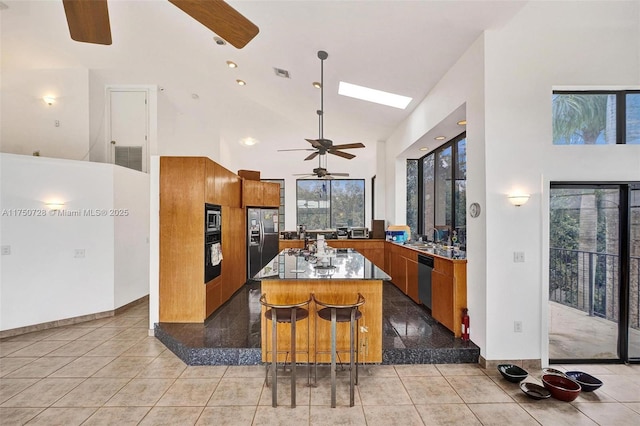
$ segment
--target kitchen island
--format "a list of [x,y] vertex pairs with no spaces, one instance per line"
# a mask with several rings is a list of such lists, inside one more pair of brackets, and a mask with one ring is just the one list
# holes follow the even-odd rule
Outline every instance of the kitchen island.
[[[261,282],[261,293],[266,294],[268,303],[279,304],[290,304],[308,300],[312,292],[318,300],[340,304],[355,303],[359,292],[367,300],[360,310],[362,314],[358,331],[359,343],[359,361],[367,363],[382,363],[382,282],[391,279],[388,275],[360,253],[351,249],[338,249],[330,250],[324,255],[315,256],[297,249],[283,250],[253,278]],[[313,357],[308,358],[306,351],[313,354],[315,350],[316,334],[316,307],[312,302],[309,307],[310,313],[309,318],[299,321],[296,326],[297,330],[296,345],[298,362],[313,361]],[[264,318],[264,306],[261,314],[262,362],[270,362],[270,323]],[[317,343],[319,351],[327,351],[330,346],[330,322],[320,320],[317,324]],[[289,324],[278,324],[278,350],[286,350],[290,341]],[[338,348],[348,348],[349,340],[348,323],[338,324]],[[329,354],[319,354],[317,361],[322,363],[330,361]],[[341,356],[341,362],[348,362],[349,358],[347,354]],[[278,355],[278,361],[285,361],[287,354]],[[309,326],[309,338],[307,338],[307,326]]]

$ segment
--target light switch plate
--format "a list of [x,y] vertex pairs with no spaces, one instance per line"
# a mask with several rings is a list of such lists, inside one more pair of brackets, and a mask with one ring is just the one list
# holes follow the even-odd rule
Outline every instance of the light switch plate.
[[520,263],[525,262],[525,253],[523,252],[513,252],[513,262],[516,263]]

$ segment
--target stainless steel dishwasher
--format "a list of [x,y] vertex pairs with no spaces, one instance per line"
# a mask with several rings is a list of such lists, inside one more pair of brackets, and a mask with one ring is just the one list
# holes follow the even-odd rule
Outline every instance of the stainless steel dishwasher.
[[420,302],[428,308],[432,309],[432,292],[431,294],[432,286],[432,272],[434,265],[434,261],[433,257],[421,255],[418,255],[418,294]]

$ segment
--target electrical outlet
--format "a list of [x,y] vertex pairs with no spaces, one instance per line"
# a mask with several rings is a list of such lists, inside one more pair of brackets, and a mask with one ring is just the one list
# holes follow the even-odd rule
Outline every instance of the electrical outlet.
[[74,252],[74,258],[85,258],[85,249],[75,249]]
[[525,262],[525,253],[523,252],[513,252],[513,262],[516,263],[521,263]]
[[514,321],[514,332],[521,333],[523,330],[523,326],[522,321]]
[[11,246],[9,245],[2,245],[1,248],[1,255],[11,255]]
[[59,120],[55,120],[54,123],[55,127],[60,127],[60,122]]

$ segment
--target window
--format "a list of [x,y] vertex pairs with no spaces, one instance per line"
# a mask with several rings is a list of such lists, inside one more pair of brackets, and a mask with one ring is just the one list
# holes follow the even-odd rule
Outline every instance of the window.
[[594,91],[584,92],[554,91],[552,97],[553,145],[640,144],[640,91]]
[[278,223],[280,231],[285,229],[285,183],[284,179],[261,179],[261,181],[277,183],[281,184],[280,185],[280,200],[278,216]]
[[322,180],[300,179],[297,182],[297,224],[306,225],[306,229],[333,229],[340,226],[348,226],[355,227],[364,226],[365,215],[364,179],[344,179]]
[[418,178],[419,180],[418,172],[419,160],[411,159],[407,161],[407,177],[406,175],[407,182],[406,201],[407,211],[406,224],[409,226],[411,235],[416,235],[418,232],[418,204],[419,200],[418,187]]
[[[438,240],[447,241],[450,237],[453,242],[458,242],[462,245],[466,245],[466,136],[464,133],[417,160],[407,160],[407,222],[411,229],[412,235],[422,236],[429,240]],[[412,227],[412,217],[417,217],[417,230]],[[417,180],[417,190],[413,181]],[[413,203],[414,196],[418,200]]]

